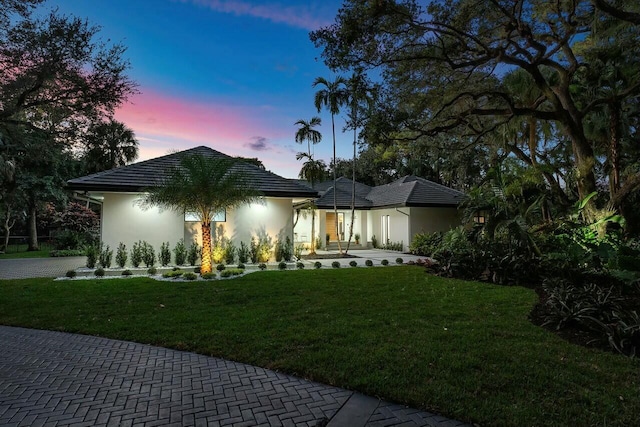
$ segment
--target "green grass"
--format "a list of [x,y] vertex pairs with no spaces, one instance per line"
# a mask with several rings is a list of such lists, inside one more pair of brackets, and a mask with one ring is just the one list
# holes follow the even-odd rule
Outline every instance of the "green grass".
[[0,253],[0,259],[32,258],[44,258],[49,257],[50,249],[50,245],[46,243],[40,243],[40,251],[28,251],[28,244],[10,244],[6,249],[5,253]]
[[527,321],[528,313],[538,299],[532,290],[437,278],[416,267],[389,268],[257,272],[231,281],[176,283],[139,279],[75,281],[28,280],[0,281],[0,323],[91,334],[199,352],[266,367],[437,412],[453,418],[483,425],[527,426],[556,425],[636,425],[640,415],[640,363],[613,354],[572,345]]

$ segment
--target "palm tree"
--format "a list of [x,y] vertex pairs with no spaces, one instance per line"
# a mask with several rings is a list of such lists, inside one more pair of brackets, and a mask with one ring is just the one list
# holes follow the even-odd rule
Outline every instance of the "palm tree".
[[[348,99],[348,93],[345,88],[347,83],[343,77],[339,76],[333,81],[329,81],[322,77],[316,78],[312,87],[322,86],[323,88],[316,92],[314,102],[316,108],[319,113],[322,109],[322,107],[326,107],[331,114],[333,143],[333,158],[334,202],[335,224],[336,231],[338,231],[338,219],[336,193],[336,183],[337,179],[336,172],[336,148],[335,125],[335,115],[340,112],[340,107],[346,103]],[[338,246],[340,254],[342,254],[342,249],[339,236],[338,237]]]
[[216,213],[237,207],[255,200],[258,194],[249,184],[245,176],[237,166],[237,162],[230,158],[216,158],[199,155],[187,155],[181,158],[179,165],[170,169],[166,177],[159,186],[149,189],[142,201],[143,205],[149,206],[153,205],[171,209],[180,213],[191,212],[195,214],[201,223],[202,235],[202,254],[201,273],[207,273],[212,271],[211,249],[211,223]]
[[[295,124],[299,127],[295,135],[295,142],[302,144],[305,140],[308,145],[308,153],[299,153],[296,157],[297,161],[303,158],[309,159],[304,163],[300,173],[300,178],[305,179],[310,182],[312,187],[318,179],[317,169],[318,165],[314,162],[311,150],[311,144],[316,145],[322,140],[322,136],[320,132],[313,128],[321,125],[321,119],[318,117],[313,117],[309,122],[302,120],[298,120]],[[313,200],[310,207],[311,211],[311,237],[310,254],[315,255],[315,206]],[[323,167],[322,173],[325,172]]]
[[114,120],[111,120],[93,125],[89,130],[86,142],[85,160],[87,164],[88,173],[97,172],[123,166],[135,160],[138,156],[138,142],[133,131],[124,124]]

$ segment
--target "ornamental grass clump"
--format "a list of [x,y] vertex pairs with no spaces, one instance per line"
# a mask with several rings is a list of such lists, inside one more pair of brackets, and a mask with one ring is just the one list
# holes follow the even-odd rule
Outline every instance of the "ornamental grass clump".
[[132,275],[133,273],[129,270],[128,269],[123,271],[122,271],[121,275],[127,277]]
[[398,257],[397,259],[396,257],[396,264],[401,265],[399,264],[403,264],[403,262],[404,262],[402,258]]
[[285,270],[287,269],[287,265],[286,262],[282,261],[278,264],[278,269],[281,270]]
[[220,273],[221,278],[226,278],[234,276],[242,275],[244,272],[244,270],[235,268],[231,268],[225,270]]
[[389,261],[385,259],[384,258],[381,262],[381,265],[386,266],[390,265],[389,264]]
[[304,263],[302,262],[297,262],[296,264],[296,268],[300,270],[304,269],[305,267]]
[[368,267],[372,267],[373,265],[373,261],[368,259],[365,261],[365,265]]
[[77,276],[77,272],[74,270],[68,270],[66,273],[66,277],[69,278],[75,278]]
[[353,260],[349,262],[349,265],[352,267],[357,267],[357,262],[354,260]]
[[94,273],[96,277],[103,277],[105,274],[105,270],[101,267],[100,267],[96,269]]
[[316,269],[320,269],[322,267],[322,263],[318,261],[317,260],[314,264],[314,268]]
[[214,272],[209,272],[201,275],[201,278],[207,280],[213,280],[217,278],[217,274]]
[[258,267],[259,267],[260,270],[265,270],[267,267],[268,266],[264,263],[260,263]]
[[226,269],[224,268],[226,268],[224,264],[219,264],[216,266],[216,270],[218,271],[222,271]]
[[332,265],[333,268],[340,268],[341,266],[340,262],[337,261],[333,261],[331,265]]

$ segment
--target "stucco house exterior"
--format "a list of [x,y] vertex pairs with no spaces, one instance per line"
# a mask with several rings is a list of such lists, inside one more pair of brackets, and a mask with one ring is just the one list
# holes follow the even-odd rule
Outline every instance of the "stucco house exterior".
[[[139,203],[144,190],[159,184],[169,169],[179,164],[182,155],[199,155],[215,157],[230,157],[208,147],[201,146],[195,148],[70,180],[66,183],[79,197],[101,204],[101,239],[103,244],[115,249],[121,241],[130,249],[135,241],[145,240],[158,250],[163,242],[169,242],[171,249],[182,238],[188,244],[195,239],[201,246],[200,224],[187,213],[183,214],[157,208],[145,208]],[[248,177],[261,196],[259,201],[222,214],[212,225],[212,230],[219,230],[222,225],[226,237],[231,239],[238,247],[241,241],[248,245],[252,236],[269,235],[274,241],[288,237],[293,241],[293,205],[317,196],[317,192],[297,182],[264,170],[250,163],[241,162],[237,165]]]
[[[360,246],[371,246],[374,237],[381,246],[387,242],[402,243],[403,249],[407,251],[415,233],[445,231],[461,224],[461,216],[457,207],[464,197],[464,193],[416,176],[405,176],[388,184],[373,187],[356,182],[354,233],[360,234]],[[319,195],[315,202],[316,208],[316,237],[320,237],[324,247],[325,235],[329,235],[330,245],[335,247],[334,242],[347,240],[351,219],[352,180],[342,177],[337,179],[334,189],[333,180],[317,184],[313,188]],[[308,214],[300,216],[296,224],[294,237],[297,242],[308,244],[311,240],[311,218]],[[336,230],[334,208],[334,193],[338,209],[338,226]],[[304,207],[303,203],[297,207]]]

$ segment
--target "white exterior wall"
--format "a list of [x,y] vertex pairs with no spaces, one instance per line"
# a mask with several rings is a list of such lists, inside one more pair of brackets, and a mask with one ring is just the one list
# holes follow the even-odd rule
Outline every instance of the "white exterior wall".
[[418,207],[412,207],[410,210],[411,217],[410,232],[411,238],[418,233],[442,231],[447,231],[461,225],[461,212],[456,208],[440,208]]
[[[287,236],[293,241],[293,216],[292,199],[282,198],[266,198],[261,202],[244,205],[233,211],[227,211],[225,222],[212,222],[212,233],[217,232],[219,226],[223,227],[225,237],[230,238],[237,248],[242,241],[249,245],[252,236],[262,236],[266,234],[271,237],[274,244],[280,237],[283,241]],[[186,242],[195,241],[202,246],[201,226],[199,222],[184,222],[184,237]]]
[[[139,194],[123,193],[104,193],[101,226],[103,244],[108,245],[115,250],[120,242],[124,243],[130,251],[134,242],[141,240],[148,241],[158,253],[162,243],[168,241],[172,250],[178,240],[184,238],[187,245],[194,240],[202,244],[200,222],[184,222],[184,215],[168,210],[162,211],[155,206],[144,211],[137,203]],[[231,238],[237,247],[241,241],[248,245],[252,236],[270,235],[274,243],[280,238],[285,239],[287,235],[293,242],[293,220],[292,199],[282,198],[265,198],[262,202],[243,206],[234,211],[227,211],[226,222],[212,223],[212,230],[219,225],[223,225],[226,237]]]
[[[310,210],[301,210],[299,218],[294,230],[294,241],[297,243],[303,243],[306,245],[310,244],[312,237],[312,216]],[[317,209],[315,211],[315,229],[316,237],[325,235],[320,233],[320,212],[324,212]]]
[[164,210],[154,207],[145,210],[139,206],[138,201],[141,195],[128,193],[105,193],[102,207],[101,234],[103,244],[110,246],[114,253],[120,242],[124,243],[130,252],[133,243],[143,239],[152,245],[158,253],[162,242],[170,242],[171,247],[184,236],[184,216],[173,211]]
[[399,208],[400,212],[393,208],[391,209],[379,209],[371,210],[371,235],[368,236],[370,242],[372,236],[375,236],[380,246],[386,243],[381,236],[382,228],[381,222],[382,216],[389,215],[390,219],[389,236],[389,241],[393,243],[402,241],[405,248],[408,248],[409,242],[409,217],[405,213],[409,214],[409,208]]

